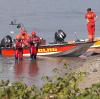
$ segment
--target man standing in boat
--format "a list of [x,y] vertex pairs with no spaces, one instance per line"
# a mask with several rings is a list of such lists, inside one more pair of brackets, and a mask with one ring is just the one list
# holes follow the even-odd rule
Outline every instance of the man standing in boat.
[[87,21],[87,28],[89,41],[92,42],[94,40],[95,30],[95,22],[97,17],[95,13],[90,9],[92,8],[88,8],[87,10],[87,14],[86,12],[85,17]]

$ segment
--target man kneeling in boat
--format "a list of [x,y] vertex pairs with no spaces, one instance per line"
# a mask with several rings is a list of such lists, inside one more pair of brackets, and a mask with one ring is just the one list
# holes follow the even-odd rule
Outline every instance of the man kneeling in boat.
[[29,46],[30,50],[30,56],[33,60],[33,58],[36,59],[38,48],[39,45],[41,41],[40,39],[36,34],[36,32],[32,32],[29,40],[30,48]]

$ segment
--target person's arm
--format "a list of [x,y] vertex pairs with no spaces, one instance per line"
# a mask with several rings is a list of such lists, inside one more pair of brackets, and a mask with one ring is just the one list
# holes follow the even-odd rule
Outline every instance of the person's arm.
[[89,21],[90,20],[86,19],[86,22],[89,23]]
[[98,17],[94,11],[93,14],[94,15],[92,15],[94,19],[95,23],[98,19]]
[[95,22],[99,19],[97,15],[95,18]]
[[86,13],[85,17],[87,24],[89,21],[87,17],[87,15]]

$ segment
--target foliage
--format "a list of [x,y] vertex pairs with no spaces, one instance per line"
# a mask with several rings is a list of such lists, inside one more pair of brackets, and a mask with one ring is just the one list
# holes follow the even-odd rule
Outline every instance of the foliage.
[[42,79],[44,80],[45,78],[46,82],[41,89],[37,88],[35,85],[31,86],[27,86],[27,85],[21,82],[10,83],[8,80],[6,81],[1,80],[0,83],[0,99],[100,99],[100,83],[94,84],[89,88],[81,89],[78,88],[78,83],[85,77],[86,73],[84,72],[77,72],[79,73],[72,72],[74,73],[66,74],[62,77],[58,76],[55,77],[55,80],[50,80],[48,76],[44,76]]

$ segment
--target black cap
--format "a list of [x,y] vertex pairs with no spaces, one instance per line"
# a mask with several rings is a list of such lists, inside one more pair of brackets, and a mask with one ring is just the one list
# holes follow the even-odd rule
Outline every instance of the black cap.
[[63,30],[61,29],[59,29],[58,32],[63,32]]
[[87,11],[91,11],[91,8],[88,8]]

